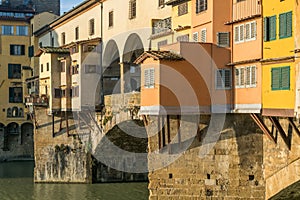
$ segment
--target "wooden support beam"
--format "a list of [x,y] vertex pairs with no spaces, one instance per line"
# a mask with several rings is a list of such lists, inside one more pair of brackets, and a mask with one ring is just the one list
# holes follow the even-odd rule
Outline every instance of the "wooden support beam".
[[269,139],[275,143],[276,143],[276,141],[274,137],[271,132],[265,124],[263,120],[257,115],[259,114],[251,113],[250,115],[251,117],[254,121],[259,127],[263,132],[265,134],[266,134]]
[[274,126],[278,131],[285,143],[290,150],[291,148],[291,142],[290,142],[288,137],[284,130],[283,129],[279,121],[276,117],[270,116],[268,116],[268,117]]
[[54,120],[54,113],[52,113],[52,137],[55,137],[55,133]]
[[298,128],[294,122],[292,117],[288,117],[288,120],[291,125],[294,129],[298,136],[300,137],[300,132]]
[[65,115],[66,125],[67,134],[68,138],[70,135],[69,130],[68,117],[68,113],[69,112],[65,111]]

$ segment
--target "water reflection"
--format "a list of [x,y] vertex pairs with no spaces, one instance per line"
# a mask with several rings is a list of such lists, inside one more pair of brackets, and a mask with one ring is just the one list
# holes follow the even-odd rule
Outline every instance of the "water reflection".
[[33,162],[14,162],[10,163],[0,163],[0,200],[52,200],[58,200],[62,199],[67,200],[128,200],[144,200],[148,199],[147,183],[143,183],[101,184],[85,185],[87,184],[34,184],[32,180],[33,174]]

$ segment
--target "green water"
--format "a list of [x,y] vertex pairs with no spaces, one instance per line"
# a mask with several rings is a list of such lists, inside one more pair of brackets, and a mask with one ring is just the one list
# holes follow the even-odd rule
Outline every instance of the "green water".
[[88,184],[90,185],[83,184],[33,184],[33,172],[34,162],[9,162],[7,163],[0,163],[0,200],[78,200],[147,200],[149,194],[147,188],[147,183],[121,183],[99,184]]

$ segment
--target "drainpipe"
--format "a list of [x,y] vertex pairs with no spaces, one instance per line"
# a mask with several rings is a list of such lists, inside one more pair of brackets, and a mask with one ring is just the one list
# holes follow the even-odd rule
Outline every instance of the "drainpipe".
[[101,23],[100,27],[101,29],[100,34],[101,38],[100,47],[100,76],[101,74],[100,81],[100,97],[101,99],[100,98],[101,103],[100,106],[101,112],[104,107],[104,93],[103,88],[104,90],[103,83],[103,2],[101,2],[101,18],[100,23]]
[[[234,79],[235,75],[234,65],[233,64],[231,68],[232,72],[232,87],[231,92],[232,90],[231,95],[232,95],[231,99],[232,103],[231,107],[233,114],[235,111],[235,77]],[[231,26],[231,53],[230,51],[231,57],[231,63],[233,63],[234,53],[233,55],[234,41],[234,31],[233,24],[229,25]],[[231,3],[232,4],[231,7],[231,20],[233,20],[233,8],[234,0],[232,0]]]

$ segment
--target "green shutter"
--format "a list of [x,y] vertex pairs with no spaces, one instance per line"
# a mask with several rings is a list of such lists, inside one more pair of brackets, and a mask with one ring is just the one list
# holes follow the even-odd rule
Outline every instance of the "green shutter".
[[279,90],[280,88],[280,70],[281,72],[280,68],[272,68],[271,73],[271,86],[272,90]]
[[286,16],[283,12],[283,14],[280,14],[279,17],[279,38],[283,38],[285,37],[286,23]]
[[13,78],[13,65],[12,64],[8,64],[8,78]]
[[270,33],[269,38],[271,40],[275,40],[276,38],[276,14],[275,16],[271,16],[269,19],[269,35]]
[[290,67],[282,67],[281,70],[281,89],[284,90],[289,90],[290,88]]
[[14,103],[14,88],[10,87],[9,90],[9,101],[10,103]]
[[288,12],[287,14],[286,12],[286,37],[291,37],[292,35],[292,12]]

